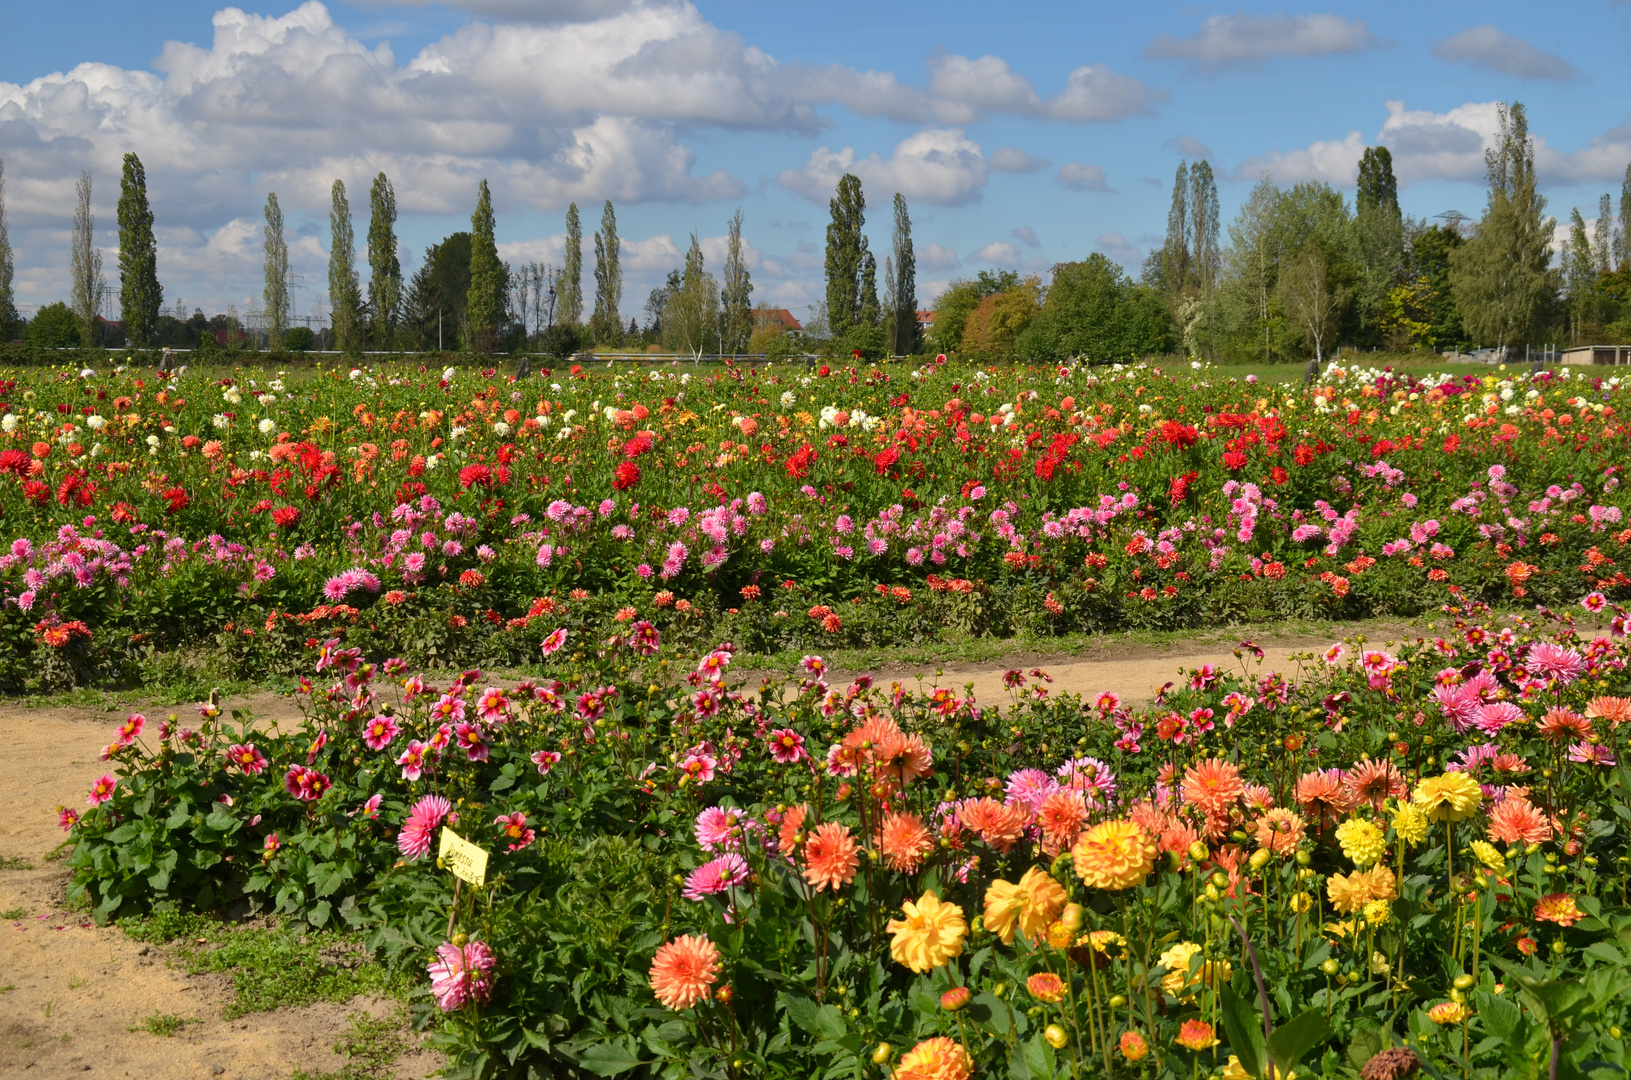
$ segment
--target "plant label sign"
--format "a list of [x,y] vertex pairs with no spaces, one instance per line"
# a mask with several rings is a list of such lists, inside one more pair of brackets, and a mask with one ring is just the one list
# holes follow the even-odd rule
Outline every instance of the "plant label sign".
[[488,858],[488,853],[482,848],[461,838],[450,829],[443,827],[437,860],[458,878],[477,887],[484,885]]

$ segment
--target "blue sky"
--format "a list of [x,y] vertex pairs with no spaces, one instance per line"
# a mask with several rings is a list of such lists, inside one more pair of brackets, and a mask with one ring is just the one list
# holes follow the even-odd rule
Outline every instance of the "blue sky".
[[758,301],[795,310],[819,298],[827,196],[840,173],[855,170],[865,182],[874,250],[887,249],[891,195],[904,191],[912,208],[923,304],[950,278],[996,265],[1045,274],[1050,265],[1103,250],[1135,272],[1163,230],[1173,171],[1182,158],[1211,160],[1226,221],[1265,170],[1279,183],[1324,179],[1349,192],[1362,147],[1382,143],[1394,151],[1405,212],[1426,217],[1452,208],[1476,216],[1483,206],[1482,157],[1501,100],[1526,103],[1551,213],[1594,216],[1599,193],[1616,192],[1631,155],[1631,89],[1614,76],[1631,32],[1631,4],[1532,5],[1450,2],[1244,9],[1176,4],[649,2],[638,0],[468,0],[462,3],[265,4],[233,10],[197,0],[81,0],[73,5],[10,4],[0,45],[0,143],[21,307],[65,297],[74,176],[87,167],[95,177],[99,240],[113,279],[119,158],[134,148],[149,170],[167,305],[247,308],[260,291],[260,221],[267,191],[276,191],[287,215],[300,313],[324,293],[329,183],[344,178],[363,234],[370,177],[383,168],[396,184],[405,269],[412,272],[426,245],[467,224],[478,177],[492,182],[503,256],[559,262],[564,205],[576,199],[591,233],[605,198],[614,200],[625,245],[625,318],[635,314],[696,231],[717,270],[728,215],[742,206]]

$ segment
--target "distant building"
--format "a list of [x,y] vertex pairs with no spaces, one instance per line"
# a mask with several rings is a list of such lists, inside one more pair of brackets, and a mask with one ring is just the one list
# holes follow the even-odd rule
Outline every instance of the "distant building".
[[755,308],[752,313],[755,325],[759,327],[770,326],[780,326],[784,332],[798,332],[803,330],[802,325],[787,309]]
[[1572,365],[1591,366],[1620,366],[1631,365],[1631,346],[1582,346],[1562,351],[1561,358],[1563,363]]
[[916,321],[918,329],[921,333],[926,333],[931,329],[935,319],[936,312],[933,310],[916,310]]

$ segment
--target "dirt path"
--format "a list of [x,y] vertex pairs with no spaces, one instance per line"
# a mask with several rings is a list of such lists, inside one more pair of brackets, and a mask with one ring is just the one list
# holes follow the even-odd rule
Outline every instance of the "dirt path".
[[[230,987],[218,976],[192,976],[170,967],[160,953],[62,908],[67,872],[45,858],[63,839],[54,811],[58,805],[80,806],[91,781],[105,769],[96,758],[124,714],[91,709],[0,710],[0,789],[11,799],[10,813],[0,816],[0,912],[25,911],[0,927],[0,1076],[55,1077],[81,1074],[161,1078],[215,1077],[284,1080],[297,1068],[328,1071],[342,1066],[330,1045],[348,1030],[345,1015],[361,1007],[378,1016],[386,1007],[380,1002],[322,1005],[221,1020],[222,1007],[230,998]],[[1231,650],[1214,647],[1207,651],[1152,647],[1140,655],[1094,660],[1017,655],[1006,664],[946,664],[921,670],[905,665],[881,665],[870,672],[880,680],[950,687],[961,695],[972,682],[977,699],[989,705],[1010,701],[1002,673],[1012,665],[1027,673],[1039,666],[1052,677],[1049,693],[1114,691],[1129,703],[1146,700],[1185,668],[1208,664],[1240,670],[1241,661]],[[1287,638],[1264,646],[1267,655],[1259,671],[1296,671],[1292,655],[1323,649],[1329,639]],[[286,699],[262,693],[226,704],[250,709],[261,721],[298,721],[299,711]],[[157,1037],[135,1024],[158,1012],[194,1020],[173,1037]],[[398,1060],[399,1076],[425,1076],[440,1063],[430,1054],[417,1053]],[[862,672],[842,670],[829,676],[838,685]],[[154,720],[173,710],[143,710]],[[20,859],[32,869],[4,869]]]
[[[87,785],[105,769],[96,758],[123,716],[67,709],[0,711],[0,787],[10,804],[0,826],[0,913],[25,912],[0,924],[0,1077],[56,1078],[79,1075],[187,1080],[218,1077],[234,1080],[286,1080],[295,1069],[336,1070],[344,1064],[330,1046],[350,1029],[345,1016],[358,1010],[382,1017],[390,1006],[376,1001],[316,1005],[221,1020],[222,1007],[231,999],[231,987],[222,976],[192,976],[170,967],[159,951],[132,941],[116,928],[97,928],[87,916],[63,910],[66,870],[45,858],[63,840],[53,809],[59,805],[82,806]],[[157,1036],[136,1024],[153,1014],[174,1014],[191,1021],[172,1037]],[[416,1053],[398,1060],[398,1076],[424,1077],[441,1063],[432,1054]],[[259,714],[293,716],[286,702],[255,700]],[[34,869],[7,869],[22,860]]]

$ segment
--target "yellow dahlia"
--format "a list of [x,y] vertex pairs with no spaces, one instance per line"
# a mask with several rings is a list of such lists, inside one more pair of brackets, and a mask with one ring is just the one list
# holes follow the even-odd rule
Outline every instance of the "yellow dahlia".
[[969,1080],[973,1073],[973,1062],[966,1050],[956,1040],[946,1037],[935,1037],[920,1043],[904,1055],[893,1073],[893,1080]]
[[1203,961],[1192,973],[1193,959],[1202,952],[1204,946],[1191,942],[1179,942],[1162,953],[1158,962],[1160,966],[1166,967],[1168,971],[1160,982],[1164,990],[1175,997],[1183,998],[1190,997],[1203,985],[1211,986],[1218,979],[1227,982],[1232,975],[1232,968],[1227,961]]
[[1343,852],[1356,866],[1362,869],[1376,862],[1385,856],[1387,848],[1384,832],[1369,821],[1356,817],[1346,821],[1337,828],[1335,834]]
[[1076,873],[1085,886],[1113,891],[1125,890],[1141,883],[1153,870],[1158,850],[1155,840],[1137,824],[1125,819],[1102,823],[1082,833],[1072,851]]
[[1426,812],[1419,806],[1414,803],[1402,803],[1392,817],[1392,825],[1397,836],[1410,845],[1417,845],[1425,840],[1429,824]]
[[1476,812],[1483,798],[1483,793],[1478,783],[1464,772],[1450,772],[1437,777],[1430,777],[1419,782],[1413,794],[1413,801],[1423,809],[1431,820],[1454,822],[1470,817]]
[[943,902],[933,891],[928,891],[915,903],[908,900],[901,905],[906,918],[891,921],[886,927],[892,936],[891,955],[898,962],[918,973],[926,973],[961,954],[967,927],[961,907]]
[[993,881],[986,894],[984,910],[985,927],[1000,937],[1004,944],[1012,944],[1016,924],[1027,940],[1035,941],[1041,938],[1050,923],[1060,915],[1067,899],[1064,889],[1042,867],[1032,866],[1017,884],[1000,879]]

